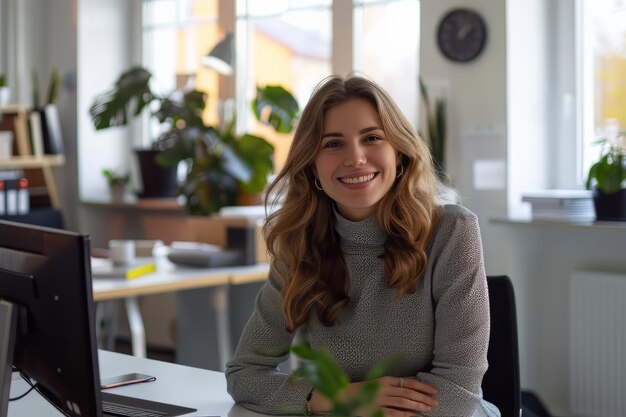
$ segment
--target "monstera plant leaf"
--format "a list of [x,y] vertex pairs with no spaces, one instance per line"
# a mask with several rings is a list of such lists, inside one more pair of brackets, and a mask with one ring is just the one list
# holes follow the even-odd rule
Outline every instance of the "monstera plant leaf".
[[97,130],[105,129],[110,127],[124,125],[128,124],[129,116],[133,117],[139,115],[147,105],[157,98],[152,92],[149,86],[149,82],[151,77],[151,73],[145,69],[140,67],[134,67],[122,74],[116,82],[114,88],[95,97],[94,101],[89,111],[89,113]]
[[[207,94],[197,90],[193,90],[182,94],[182,101],[171,97],[162,101],[160,108],[155,113],[155,115],[161,123],[168,122],[174,127],[204,127],[202,117],[206,104]],[[182,126],[179,125],[183,122]]]
[[250,194],[260,193],[264,188],[267,183],[267,179],[274,169],[274,159],[273,161],[274,146],[262,138],[251,134],[244,134],[237,142],[237,153],[247,166],[251,167],[251,176],[249,180],[242,183],[242,190]]
[[257,95],[255,99],[252,103],[252,109],[256,117],[261,123],[271,125],[278,133],[290,133],[293,129],[299,110],[298,104],[294,97],[286,90],[280,86],[266,86],[265,88],[257,87]]
[[157,163],[162,166],[173,166],[182,161],[194,158],[196,154],[198,141],[203,141],[210,143],[214,140],[210,132],[205,128],[193,126],[181,129],[173,128],[162,134],[157,140],[154,145],[155,149],[160,151],[156,157]]

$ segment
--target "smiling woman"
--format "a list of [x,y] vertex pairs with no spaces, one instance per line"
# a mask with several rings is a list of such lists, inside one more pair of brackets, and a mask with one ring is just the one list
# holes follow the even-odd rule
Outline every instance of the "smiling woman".
[[[305,330],[306,343],[313,349],[325,348],[351,381],[341,395],[348,399],[357,397],[371,368],[382,358],[400,357],[377,381],[380,387],[373,404],[386,416],[406,417],[429,412],[429,416],[454,416],[493,417],[500,415],[496,407],[482,399],[481,382],[487,367],[486,357],[489,333],[489,308],[479,229],[476,216],[461,206],[441,204],[438,195],[442,187],[434,171],[429,149],[385,91],[367,77],[352,74],[346,77],[330,76],[318,86],[301,115],[287,159],[267,193],[282,203],[267,219],[264,230],[272,265],[268,281],[259,292],[255,309],[241,337],[237,351],[226,370],[229,391],[237,402],[252,410],[269,414],[310,414],[330,411],[332,402],[308,382],[277,371],[277,367],[289,354],[289,347],[297,330]],[[358,415],[369,415],[371,410],[359,410]]]

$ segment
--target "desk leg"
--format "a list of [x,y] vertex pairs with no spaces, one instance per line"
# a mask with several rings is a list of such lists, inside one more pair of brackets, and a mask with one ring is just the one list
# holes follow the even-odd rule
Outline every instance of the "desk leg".
[[132,348],[133,356],[144,358],[146,357],[146,343],[144,326],[137,297],[129,297],[125,299],[125,303],[128,321],[131,333],[132,343]]
[[95,307],[96,315],[96,332],[99,348],[111,351],[115,351],[115,339],[117,335],[118,311],[119,305],[117,300],[110,301],[103,301],[97,302]]
[[214,288],[213,303],[216,314],[216,325],[219,357],[220,361],[221,369],[225,370],[226,363],[232,356],[230,326],[229,316],[228,285],[224,285]]

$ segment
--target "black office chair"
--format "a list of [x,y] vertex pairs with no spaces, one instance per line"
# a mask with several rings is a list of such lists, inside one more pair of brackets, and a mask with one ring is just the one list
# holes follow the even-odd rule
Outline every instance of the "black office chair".
[[482,383],[483,395],[485,399],[498,407],[502,417],[521,417],[521,399],[520,376],[515,300],[512,282],[508,276],[488,276],[487,281],[489,293],[491,324],[490,331],[490,341],[487,354],[489,366]]

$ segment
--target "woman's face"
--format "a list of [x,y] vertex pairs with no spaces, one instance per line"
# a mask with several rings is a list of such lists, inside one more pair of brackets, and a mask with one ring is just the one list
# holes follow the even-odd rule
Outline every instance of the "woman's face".
[[375,212],[377,204],[391,188],[396,178],[398,161],[397,152],[387,140],[378,113],[372,104],[363,99],[352,99],[331,108],[326,112],[320,150],[315,159],[315,170],[319,185],[328,196],[334,200],[340,215],[352,221],[361,221]]

